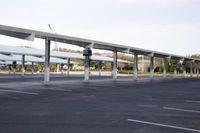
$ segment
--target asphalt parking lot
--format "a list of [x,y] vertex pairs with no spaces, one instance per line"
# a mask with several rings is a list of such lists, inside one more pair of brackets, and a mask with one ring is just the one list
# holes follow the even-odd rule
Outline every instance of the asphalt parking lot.
[[123,78],[116,81],[108,80],[105,78],[98,80],[93,80],[89,82],[85,82],[78,77],[71,77],[77,80],[68,80],[56,77],[51,77],[57,79],[48,86],[44,86],[41,82],[36,82],[43,78],[38,76],[32,78],[28,77],[22,78],[16,78],[0,77],[0,133],[162,133],[191,133],[200,132],[200,79],[186,79],[164,80],[145,80],[141,79],[137,81],[127,80]]

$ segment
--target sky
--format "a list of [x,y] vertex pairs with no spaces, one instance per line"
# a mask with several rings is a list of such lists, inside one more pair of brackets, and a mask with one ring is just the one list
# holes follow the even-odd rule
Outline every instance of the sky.
[[[49,32],[48,24],[51,24],[52,30],[58,34],[67,35],[114,43],[153,50],[186,56],[194,54],[200,54],[200,0],[8,0],[4,1],[1,1],[0,10],[0,24]],[[38,39],[33,42],[26,41],[3,36],[0,36],[0,44],[3,45],[29,46],[42,49],[44,48],[44,41]],[[80,48],[67,45],[59,44],[59,46],[74,49],[80,49]]]

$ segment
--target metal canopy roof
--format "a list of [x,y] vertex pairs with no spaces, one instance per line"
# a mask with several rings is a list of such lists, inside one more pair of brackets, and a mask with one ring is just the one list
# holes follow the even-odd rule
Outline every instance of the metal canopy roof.
[[[8,55],[16,54],[19,55],[27,55],[31,56],[30,55],[34,56],[43,57],[44,55],[44,50],[40,49],[27,48],[21,47],[10,46],[0,45],[0,53]],[[62,52],[56,51],[52,51],[51,50],[50,55],[52,59],[50,59],[52,63],[53,60],[54,62],[54,58],[66,59],[69,58],[80,59],[84,59],[84,56],[82,54],[76,53]],[[113,62],[113,59],[109,57],[93,55],[92,57],[91,55],[91,58],[92,60],[103,61]],[[118,60],[119,63],[131,63],[128,61],[122,60]],[[44,61],[45,60],[41,61],[44,62]],[[26,56],[25,57],[26,59]]]
[[[12,65],[14,63],[11,61],[0,61],[0,64],[7,65]],[[25,62],[25,65],[32,65],[32,62]],[[19,65],[21,65],[23,63],[20,61],[16,63]]]
[[153,55],[157,57],[169,57],[177,59],[181,59],[183,58],[187,60],[192,60],[200,62],[200,60],[196,59],[189,58],[187,57],[170,54],[156,51],[149,50],[133,47],[116,44],[99,41],[81,38],[63,35],[49,33],[47,32],[43,32],[34,30],[18,28],[9,26],[1,25],[0,26],[0,34],[12,37],[14,37],[31,41],[34,41],[34,38],[48,39],[54,41],[75,45],[82,47],[89,47],[98,49],[109,50],[113,51],[116,50],[120,52],[136,53],[138,54],[145,55],[149,55],[149,54]]
[[0,54],[0,61],[7,61],[12,60],[12,57],[6,55]]
[[[0,61],[1,61],[6,64],[6,63],[10,62],[9,63],[13,61],[17,61],[17,64],[21,64],[22,60],[22,56],[20,55],[6,55],[0,54]],[[44,58],[41,58],[33,56],[27,55],[29,56],[25,56],[25,62],[31,62],[44,63]],[[67,64],[67,60],[54,57],[51,57],[50,60],[51,64],[52,63]],[[77,64],[77,62],[70,61],[70,64]]]

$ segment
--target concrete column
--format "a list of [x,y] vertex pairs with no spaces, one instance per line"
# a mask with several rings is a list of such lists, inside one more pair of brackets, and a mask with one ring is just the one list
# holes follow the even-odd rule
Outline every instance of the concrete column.
[[32,62],[32,68],[31,69],[33,75],[34,73],[34,62]]
[[193,62],[191,60],[190,65],[190,77],[193,77]]
[[70,74],[71,67],[70,64],[70,58],[68,58],[67,61],[67,68],[68,66],[67,71],[67,76],[71,75]]
[[151,76],[150,76],[152,80],[154,76],[154,56],[151,56],[150,59],[150,70]]
[[165,80],[166,76],[166,70],[167,62],[167,58],[163,58],[162,64],[163,70],[163,77]]
[[134,60],[133,67],[134,74],[133,77],[134,75],[134,80],[137,80],[138,74],[138,56],[135,52],[134,56]]
[[50,62],[50,41],[47,37],[45,40],[45,70],[44,79],[44,83],[45,85],[49,84],[50,78],[50,68],[49,70]]
[[116,80],[117,78],[117,53],[116,49],[113,53],[113,79]]
[[98,65],[99,72],[99,76],[101,76],[102,66],[102,61],[99,61],[99,67]]

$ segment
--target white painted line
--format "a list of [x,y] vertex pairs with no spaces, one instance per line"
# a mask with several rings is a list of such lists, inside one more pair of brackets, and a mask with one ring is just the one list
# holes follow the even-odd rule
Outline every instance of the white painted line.
[[195,103],[199,103],[200,105],[200,101],[187,100],[186,101],[186,102]]
[[200,111],[194,110],[190,110],[177,108],[167,107],[163,107],[163,109],[170,110],[180,111],[194,113],[200,113]]
[[155,105],[137,105],[138,107],[142,107],[151,108],[158,107]]
[[200,133],[200,130],[188,128],[176,126],[163,124],[151,122],[138,120],[132,119],[126,119],[131,122],[132,122],[145,124],[157,126],[170,128],[182,130],[194,132],[196,132]]
[[28,92],[21,91],[11,90],[4,90],[0,89],[0,91],[6,92],[17,93],[27,94],[34,95],[38,95],[38,93]]
[[61,89],[57,89],[49,88],[45,88],[49,90],[62,91],[68,91],[69,92],[73,90]]

